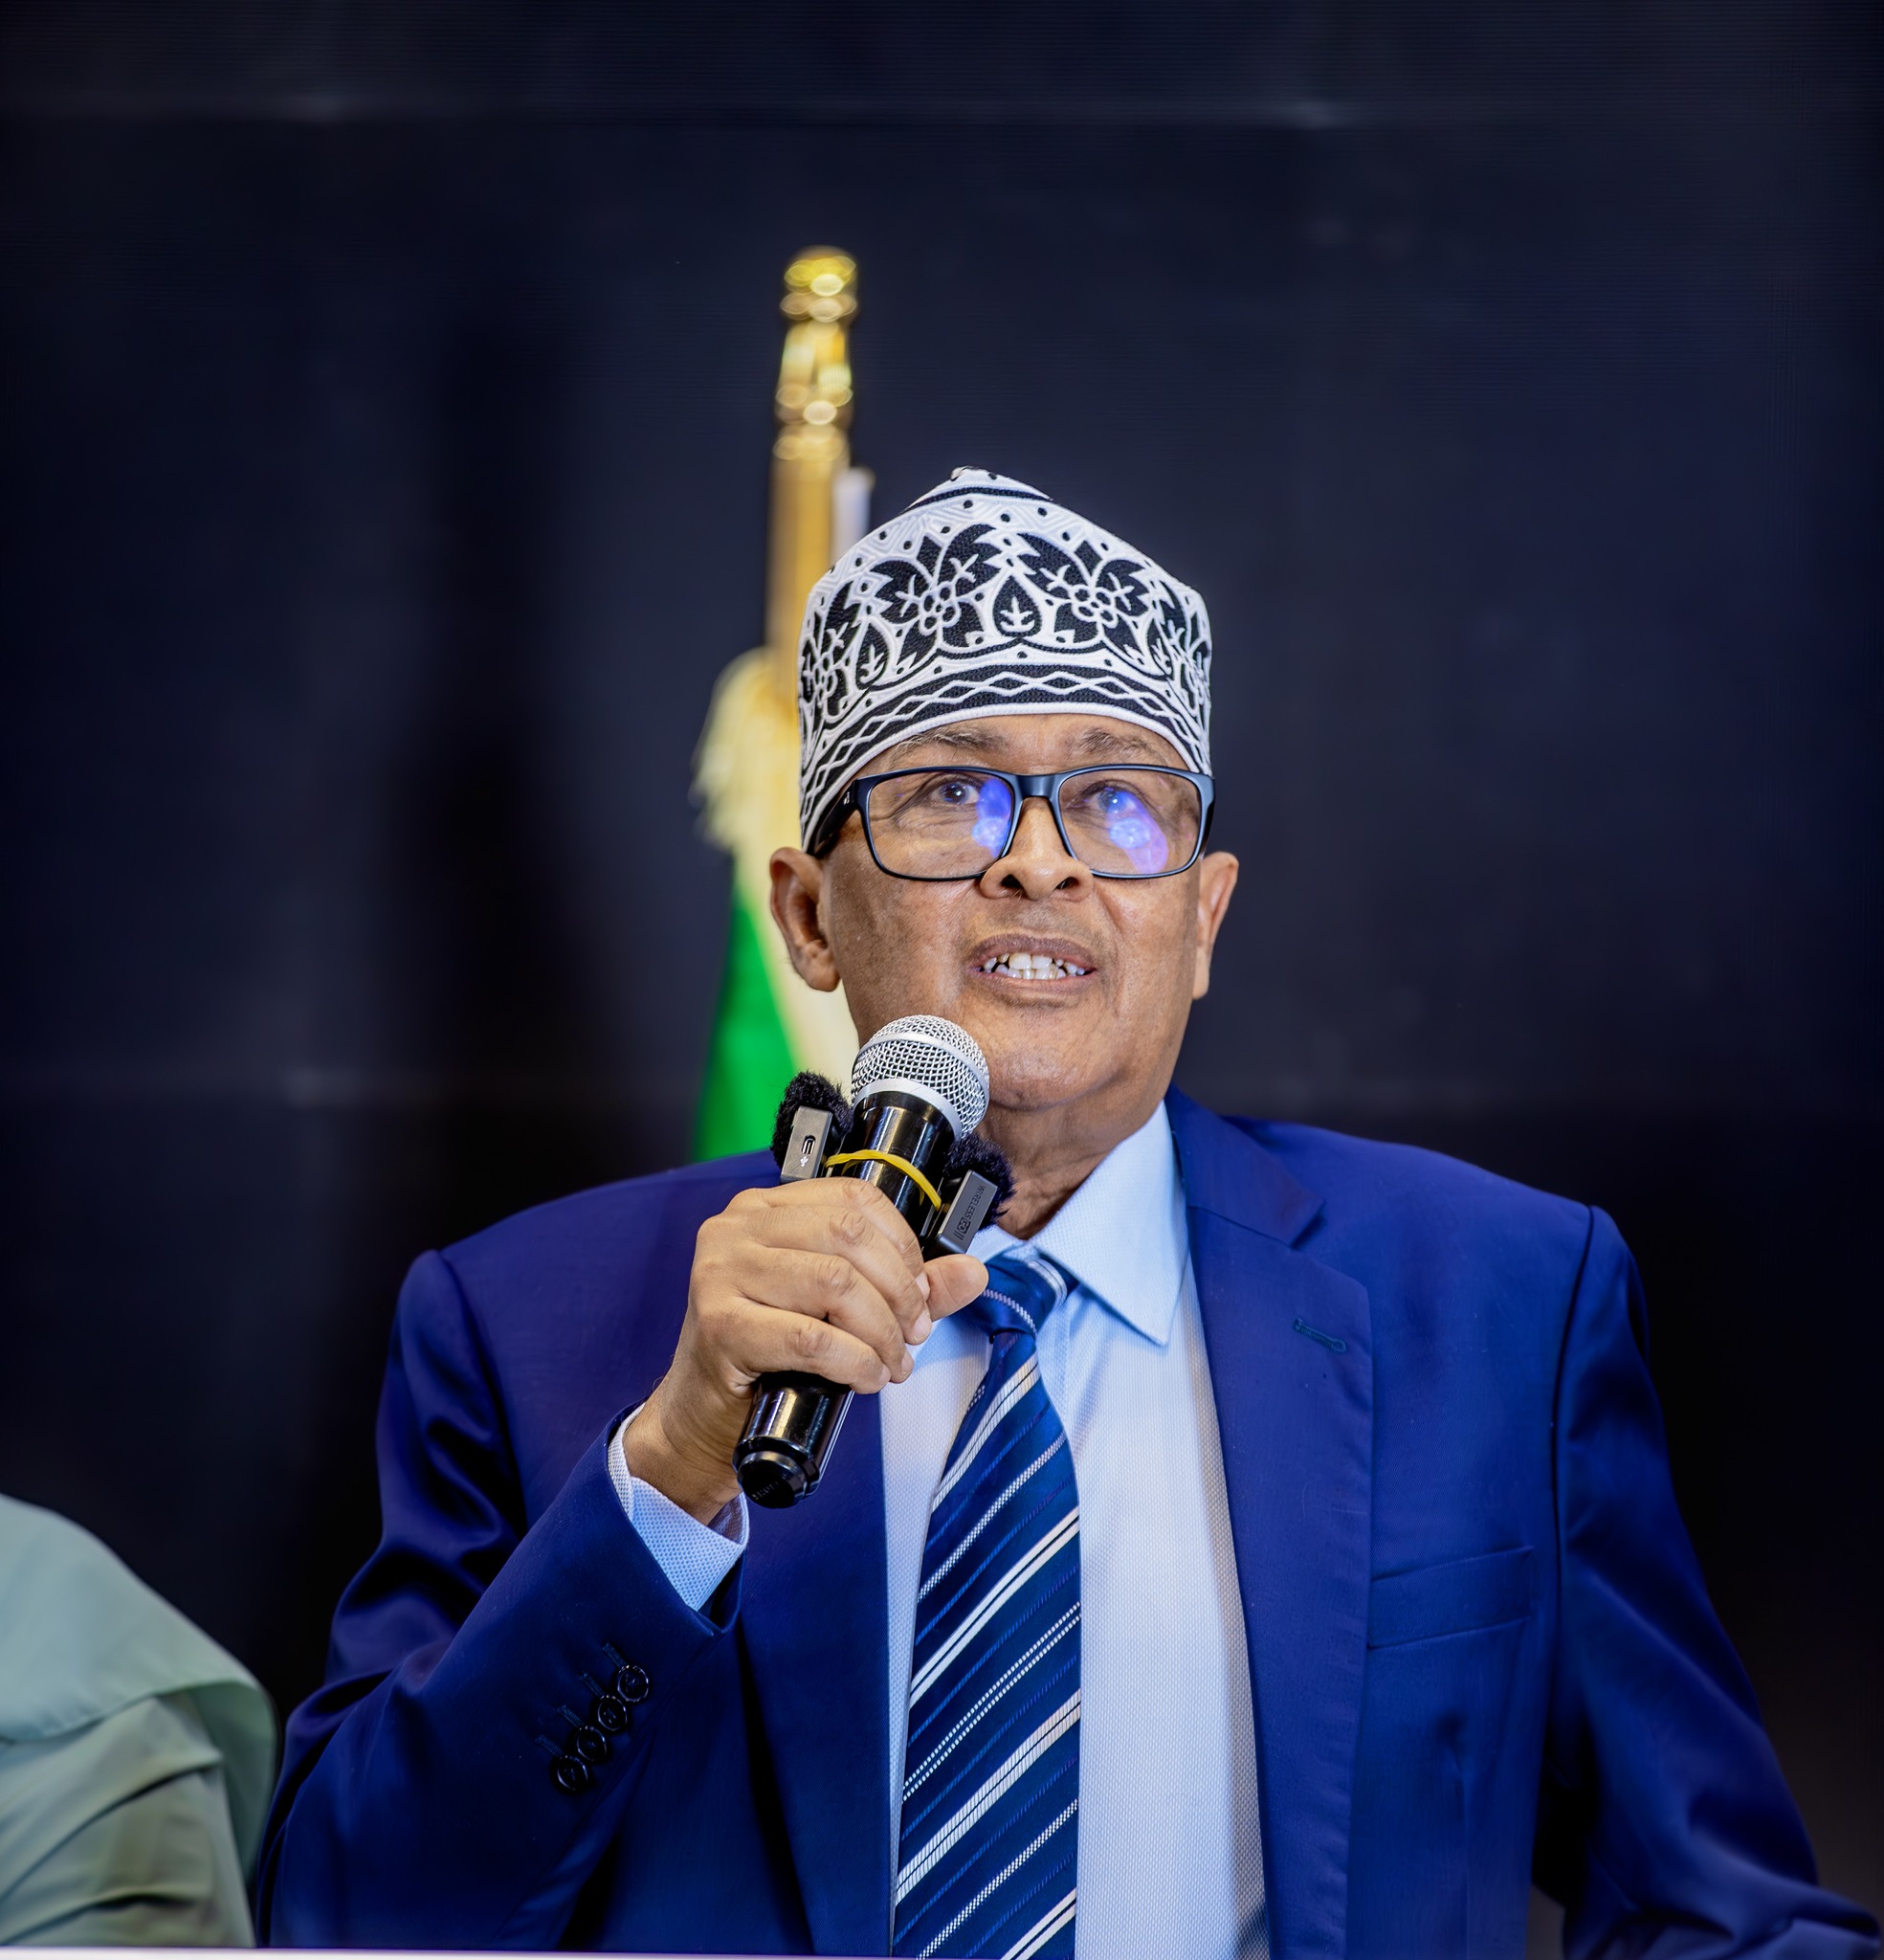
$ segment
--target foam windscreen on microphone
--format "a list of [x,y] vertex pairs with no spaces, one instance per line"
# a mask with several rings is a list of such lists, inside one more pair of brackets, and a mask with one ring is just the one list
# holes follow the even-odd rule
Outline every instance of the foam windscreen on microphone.
[[801,1071],[791,1079],[780,1104],[771,1140],[771,1150],[779,1169],[784,1169],[796,1112],[805,1107],[831,1112],[833,1134],[842,1135],[849,1127],[852,1108],[835,1082],[816,1072]]
[[[779,1106],[770,1147],[776,1163],[783,1170],[796,1113],[806,1107],[831,1112],[833,1134],[841,1136],[849,1129],[853,1109],[835,1083],[816,1072],[803,1071],[793,1077]],[[997,1196],[987,1216],[996,1219],[1013,1194],[1013,1173],[999,1147],[972,1130],[957,1138],[948,1155],[944,1175],[949,1182],[968,1171],[976,1171],[996,1187]]]
[[963,1173],[972,1171],[980,1174],[995,1187],[996,1196],[989,1209],[986,1222],[996,1221],[1013,1194],[1014,1181],[1010,1167],[1000,1147],[977,1132],[971,1132],[957,1140],[950,1151],[946,1174],[951,1180]]

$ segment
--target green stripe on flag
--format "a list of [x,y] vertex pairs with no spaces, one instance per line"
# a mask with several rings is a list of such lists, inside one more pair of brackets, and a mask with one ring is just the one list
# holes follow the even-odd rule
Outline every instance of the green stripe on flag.
[[770,920],[756,921],[736,883],[733,894],[726,958],[695,1141],[695,1157],[699,1160],[769,1147],[778,1106],[796,1066],[767,972],[759,931],[774,929]]

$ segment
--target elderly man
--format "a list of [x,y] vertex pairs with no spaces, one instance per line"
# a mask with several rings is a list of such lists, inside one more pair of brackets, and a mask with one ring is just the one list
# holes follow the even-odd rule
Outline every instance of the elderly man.
[[[777,1186],[765,1157],[734,1158],[572,1197],[418,1261],[400,1303],[379,1430],[385,1537],[337,1612],[328,1684],[294,1718],[262,1883],[267,1936],[305,1944],[1097,1956],[1518,1953],[1532,1874],[1566,1903],[1572,1949],[1849,1955],[1872,1950],[1869,1921],[1815,1887],[1810,1851],[1674,1510],[1630,1258],[1605,1216],[1420,1152],[1211,1114],[1168,1086],[1237,871],[1209,848],[1208,634],[1203,603],[1129,546],[1025,484],[962,471],[851,552],[811,595],[803,656],[803,836],[773,858],[775,919],[808,985],[844,988],[862,1035],[918,1011],[955,1019],[989,1058],[989,1134],[1012,1163],[1014,1197],[966,1255],[929,1261],[882,1194],[851,1180]],[[759,1374],[806,1368],[862,1392],[815,1500],[799,1510],[747,1514],[730,1462]]]

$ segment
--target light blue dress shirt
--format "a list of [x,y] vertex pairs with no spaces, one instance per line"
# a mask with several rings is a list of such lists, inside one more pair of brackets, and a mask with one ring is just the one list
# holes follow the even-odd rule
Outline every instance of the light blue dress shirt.
[[[1077,1950],[1084,1960],[1168,1951],[1201,1959],[1267,1955],[1253,1712],[1213,1397],[1189,1258],[1183,1186],[1163,1104],[1143,1127],[1117,1147],[1032,1241],[1078,1282],[1037,1342],[1042,1379],[1069,1436],[1080,1494],[1082,1626]],[[947,1320],[916,1350],[913,1375],[881,1395],[888,1592],[890,1845],[897,1845],[909,1659],[930,1503],[962,1416],[987,1366],[987,1341],[963,1320]],[[732,1568],[746,1543],[743,1500],[705,1526],[630,1474],[618,1445],[610,1465],[626,1511],[680,1596],[698,1611]],[[994,1226],[975,1239],[974,1255],[987,1260],[1019,1242]]]

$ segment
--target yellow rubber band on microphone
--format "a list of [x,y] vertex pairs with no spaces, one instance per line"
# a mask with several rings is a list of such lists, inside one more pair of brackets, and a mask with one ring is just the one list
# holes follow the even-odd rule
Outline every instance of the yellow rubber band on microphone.
[[834,1154],[825,1160],[827,1167],[833,1167],[855,1161],[879,1161],[898,1169],[911,1178],[940,1213],[943,1208],[942,1199],[934,1185],[915,1165],[904,1158],[879,1149],[866,1148]]

